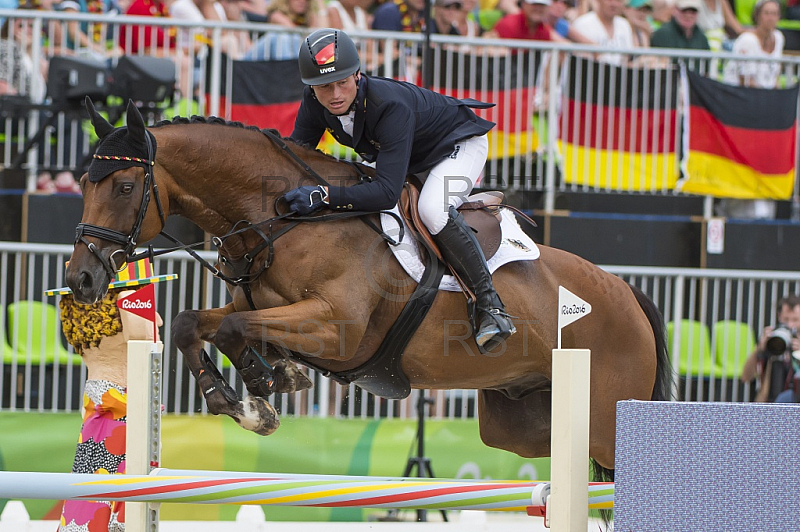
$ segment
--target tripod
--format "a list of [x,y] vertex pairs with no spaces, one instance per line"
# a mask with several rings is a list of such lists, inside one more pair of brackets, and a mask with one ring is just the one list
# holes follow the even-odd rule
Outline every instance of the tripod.
[[[417,471],[416,477],[421,478],[434,478],[435,476],[432,470],[430,458],[425,456],[424,445],[425,407],[434,403],[434,400],[426,397],[424,390],[420,390],[419,397],[417,403],[417,430],[416,434],[417,448],[417,454],[408,458],[406,467],[402,476],[405,477],[410,477],[415,467]],[[427,521],[427,510],[421,509],[417,511],[417,522],[423,522]],[[447,522],[448,518],[445,510],[440,510],[444,521]]]

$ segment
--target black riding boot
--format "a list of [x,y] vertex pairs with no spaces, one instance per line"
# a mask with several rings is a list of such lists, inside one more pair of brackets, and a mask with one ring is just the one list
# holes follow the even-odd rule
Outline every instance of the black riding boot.
[[517,330],[513,324],[492,284],[492,278],[482,251],[472,230],[457,211],[451,206],[450,218],[445,226],[434,238],[439,247],[444,258],[452,267],[476,296],[475,309],[469,309],[476,341],[481,352],[491,351]]

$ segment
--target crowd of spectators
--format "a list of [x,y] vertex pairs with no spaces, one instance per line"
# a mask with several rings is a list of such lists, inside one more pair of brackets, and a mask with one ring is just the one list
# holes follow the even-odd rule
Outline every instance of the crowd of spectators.
[[[597,60],[617,65],[636,64],[632,51],[647,48],[670,48],[700,50],[727,50],[753,57],[781,57],[786,39],[776,27],[783,7],[775,0],[758,0],[753,9],[753,28],[744,28],[737,19],[728,0],[433,0],[432,32],[454,36],[536,40],[595,45],[621,51],[594,54]],[[426,0],[60,0],[0,0],[2,7],[85,13],[162,17],[185,21],[262,22],[295,28],[334,27],[348,31],[369,29],[408,32],[424,31]],[[178,87],[183,97],[192,99],[199,90],[197,72],[213,45],[229,58],[249,60],[294,60],[302,37],[299,33],[267,31],[257,34],[226,28],[221,39],[214,43],[210,28],[181,26],[174,29],[158,26],[49,21],[42,36],[51,55],[76,54],[110,60],[123,54],[157,55],[174,59],[178,70]],[[21,94],[38,103],[43,100],[41,78],[47,75],[46,60],[32,57],[31,45],[34,40],[30,19],[10,19],[4,22],[0,35],[0,94]],[[780,69],[775,63],[741,61],[715,65],[723,82],[768,89],[778,85]],[[363,59],[370,65],[378,48],[368,47]],[[513,49],[486,47],[499,53],[514,53]],[[470,50],[470,44],[451,48]]]

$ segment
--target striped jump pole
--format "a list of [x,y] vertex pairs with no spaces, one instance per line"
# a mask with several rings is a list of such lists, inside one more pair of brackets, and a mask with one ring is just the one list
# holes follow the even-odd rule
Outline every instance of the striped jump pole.
[[[416,478],[395,478],[294,475],[278,473],[274,474],[225,473],[189,475],[175,474],[168,470],[160,470],[151,475],[104,475],[53,473],[0,472],[0,498],[16,499],[89,500],[105,500],[146,503],[178,503],[328,507],[348,507],[446,510],[523,511],[534,504],[532,494],[544,482],[512,481],[423,480]],[[589,485],[587,492],[590,506],[609,509],[613,503],[613,483]]]

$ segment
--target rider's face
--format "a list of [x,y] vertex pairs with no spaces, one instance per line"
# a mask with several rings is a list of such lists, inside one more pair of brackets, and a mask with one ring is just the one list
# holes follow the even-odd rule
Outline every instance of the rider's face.
[[356,97],[357,91],[357,82],[360,77],[360,72],[341,80],[323,85],[311,86],[314,92],[318,101],[333,115],[340,115],[347,114]]

